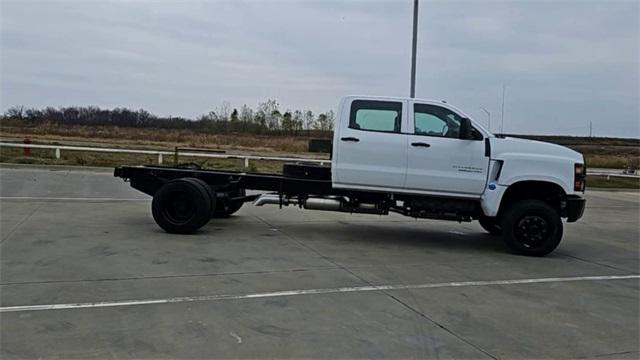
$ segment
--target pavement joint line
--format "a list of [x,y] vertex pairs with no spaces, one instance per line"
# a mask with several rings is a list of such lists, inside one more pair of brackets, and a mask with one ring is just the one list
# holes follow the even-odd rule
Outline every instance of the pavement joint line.
[[607,357],[617,355],[624,355],[640,353],[640,351],[636,350],[632,350],[628,351],[623,351],[619,352],[607,353],[589,356],[590,358]]
[[0,240],[0,245],[4,244],[6,240],[7,240],[25,223],[44,205],[38,205],[35,209],[15,225],[10,231],[7,235]]
[[265,224],[274,228],[285,236],[299,245],[314,253],[326,262],[331,264],[348,273],[359,280],[368,285],[373,285],[371,282],[363,278],[355,273],[350,269],[346,266],[341,264],[327,256],[323,254],[318,250],[312,246],[307,244],[285,231],[277,228],[272,224],[267,221],[261,217],[257,215],[254,216]]
[[107,278],[88,279],[66,280],[31,281],[0,283],[0,286],[35,285],[70,283],[95,282],[120,281],[154,280],[165,279],[175,279],[197,277],[211,277],[226,276],[249,275],[263,275],[294,272],[341,270],[336,267],[310,267],[308,268],[299,268],[278,270],[266,271],[229,272],[223,273],[188,274],[180,275],[143,276],[137,277]]
[[[325,255],[314,247],[298,239],[292,235],[281,229],[278,229],[272,224],[258,215],[254,216],[265,224],[281,232],[285,236],[296,243],[321,257],[325,261],[334,265],[362,282],[368,286],[372,287],[376,286],[372,282],[356,273],[351,269],[345,265],[343,265]],[[421,312],[404,303],[384,289],[380,289],[382,293],[393,301],[397,302],[402,306],[426,320],[431,322],[448,332],[453,336],[471,346],[495,359],[492,355],[449,330],[426,316]],[[416,330],[420,332],[420,338],[423,339],[423,346],[421,349],[423,353],[421,357],[428,357],[426,353],[428,347],[424,343],[427,338],[421,323]],[[439,357],[436,351],[436,357]]]
[[[288,233],[279,228],[275,225],[264,219],[258,215],[254,215],[254,217],[272,229],[277,231],[300,246],[320,257],[322,260],[350,273],[352,273],[341,265],[332,260],[314,248],[304,243]],[[355,277],[361,280],[363,280],[358,277]],[[367,283],[366,281],[363,282]]]
[[[414,313],[438,327],[461,341],[477,350],[490,358],[495,359],[500,359],[497,356],[484,349],[478,345],[468,340],[450,329],[444,325],[434,320],[428,316],[422,311],[415,308],[392,294],[384,291],[390,298],[397,302],[410,311]],[[434,347],[436,350],[437,352],[437,347]],[[412,292],[411,294],[412,298],[413,296]],[[424,335],[422,338],[425,339]],[[440,356],[435,356],[438,358]]]
[[578,257],[572,255],[564,254],[564,256],[580,261],[591,264],[600,266],[619,271],[624,271],[626,270],[610,265],[609,265],[595,261]]
[[508,285],[588,281],[640,279],[640,274],[632,274],[628,275],[589,276],[571,277],[541,278],[523,279],[501,280],[471,281],[434,283],[407,285],[383,285],[313,289],[291,290],[259,293],[241,294],[225,294],[168,298],[158,299],[125,300],[92,302],[10,306],[0,307],[0,313],[51,310],[61,310],[116,307],[176,303],[233,300],[267,298],[312,295],[385,291],[441,288],[458,287]]
[[[265,224],[275,229],[294,242],[319,256],[325,261],[336,266],[368,286],[375,286],[372,282],[356,273],[351,269],[345,265],[343,265],[327,256],[314,247],[298,239],[284,230],[275,228],[276,226],[259,216],[255,215],[256,218],[260,220]],[[439,324],[436,323],[422,313],[404,303],[391,294],[386,290],[381,290],[384,295],[388,297],[393,301],[397,302],[402,306],[426,320],[430,321],[464,342],[477,349],[475,345],[461,338]],[[420,357],[428,358],[427,350],[429,347],[424,344],[427,338],[421,321],[417,326],[417,330],[420,334],[419,338],[423,340]],[[437,346],[436,349],[436,358],[439,357],[437,351]],[[481,349],[478,349],[480,352],[487,353]]]

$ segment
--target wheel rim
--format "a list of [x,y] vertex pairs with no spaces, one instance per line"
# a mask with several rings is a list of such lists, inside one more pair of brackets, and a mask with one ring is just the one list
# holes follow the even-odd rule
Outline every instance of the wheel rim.
[[541,216],[533,215],[528,215],[523,217],[519,220],[515,229],[515,237],[524,247],[531,248],[537,247],[543,245],[550,235],[551,231],[548,221]]
[[164,207],[164,216],[174,223],[184,223],[190,220],[195,213],[195,207],[188,193],[180,190],[179,190],[169,192],[166,196],[166,202],[167,206]]

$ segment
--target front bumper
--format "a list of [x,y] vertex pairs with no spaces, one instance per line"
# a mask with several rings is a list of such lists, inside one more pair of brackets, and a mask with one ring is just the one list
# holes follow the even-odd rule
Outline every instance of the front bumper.
[[583,216],[586,203],[586,199],[580,196],[573,196],[569,195],[566,200],[566,205],[564,208],[563,215],[567,217],[567,222],[575,222]]

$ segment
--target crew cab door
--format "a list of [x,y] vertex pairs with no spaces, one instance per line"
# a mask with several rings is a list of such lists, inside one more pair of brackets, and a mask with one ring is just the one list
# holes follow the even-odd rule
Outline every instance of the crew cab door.
[[409,101],[409,108],[408,162],[405,189],[410,190],[426,191],[459,195],[479,195],[483,193],[486,184],[489,158],[485,156],[485,146],[481,133],[475,129],[471,129],[475,139],[460,139],[460,126],[462,117],[452,110],[444,106],[433,103],[424,103]]
[[332,174],[334,187],[342,188],[377,189],[381,190],[402,189],[405,183],[407,160],[407,135],[402,134],[403,122],[406,118],[406,101],[398,100],[375,100],[351,99],[345,102],[341,110],[339,127],[336,131]]

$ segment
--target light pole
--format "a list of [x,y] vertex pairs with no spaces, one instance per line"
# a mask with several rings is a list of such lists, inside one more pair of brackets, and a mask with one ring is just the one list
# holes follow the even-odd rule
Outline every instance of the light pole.
[[504,132],[504,115],[505,109],[504,111],[505,105],[505,97],[506,87],[503,83],[502,90],[502,100],[501,119],[500,130],[500,134],[503,134]]
[[488,127],[489,133],[491,130],[491,114],[486,108],[482,107],[481,109],[487,114],[488,120]]
[[413,19],[413,28],[412,51],[411,74],[410,97],[415,99],[415,88],[416,66],[416,60],[417,38],[417,33],[418,11],[418,0],[414,0]]

